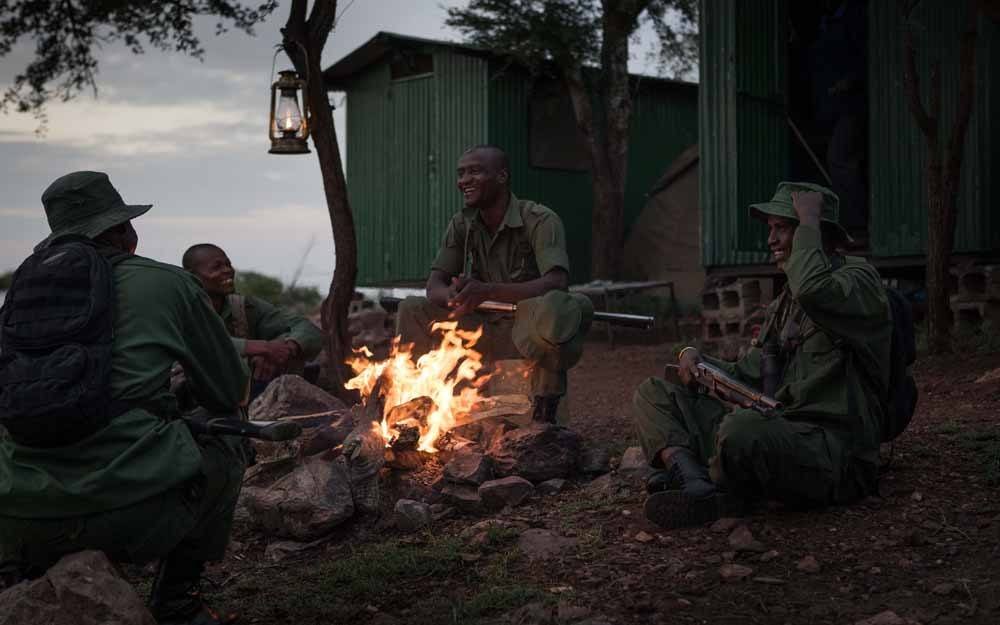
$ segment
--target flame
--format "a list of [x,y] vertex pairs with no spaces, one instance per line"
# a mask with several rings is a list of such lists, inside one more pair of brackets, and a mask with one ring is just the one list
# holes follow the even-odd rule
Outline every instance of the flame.
[[[381,432],[387,443],[400,433],[388,424],[387,417],[392,408],[420,397],[430,397],[435,406],[427,418],[426,427],[421,427],[418,450],[436,453],[435,443],[439,437],[456,425],[456,415],[468,411],[480,398],[477,388],[484,380],[477,380],[478,373],[483,366],[481,353],[473,349],[483,333],[482,328],[472,331],[458,329],[456,320],[432,324],[432,332],[443,332],[439,346],[413,361],[410,344],[400,344],[398,336],[393,342],[390,355],[384,360],[376,361],[371,351],[364,347],[355,350],[355,357],[347,361],[356,376],[345,384],[345,388],[359,390],[364,398],[368,397],[379,379],[383,377],[382,394],[384,405]],[[463,382],[470,382],[456,394],[455,388]]]

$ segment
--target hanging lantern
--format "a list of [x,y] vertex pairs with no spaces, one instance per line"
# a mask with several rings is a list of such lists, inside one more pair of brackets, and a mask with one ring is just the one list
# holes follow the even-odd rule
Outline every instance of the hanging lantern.
[[270,154],[306,154],[310,152],[308,145],[310,112],[305,94],[306,81],[302,80],[295,71],[288,70],[279,72],[278,80],[271,86],[271,103],[269,125],[269,136],[271,143]]

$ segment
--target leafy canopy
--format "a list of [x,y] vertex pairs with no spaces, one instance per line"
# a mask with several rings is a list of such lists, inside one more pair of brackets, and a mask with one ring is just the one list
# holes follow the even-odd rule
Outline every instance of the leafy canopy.
[[600,65],[602,18],[606,10],[637,10],[638,17],[632,25],[633,36],[643,24],[649,24],[657,38],[656,54],[662,72],[667,76],[682,77],[697,64],[698,0],[469,0],[467,7],[449,8],[446,24],[462,33],[470,43],[489,49],[501,51],[538,74],[553,64],[564,70]]
[[278,279],[255,271],[237,271],[235,285],[236,291],[244,295],[251,295],[265,300],[277,306],[288,306],[300,312],[312,312],[318,305],[323,298],[316,287],[311,287],[291,285],[286,286]]
[[34,57],[4,93],[0,105],[2,111],[31,112],[43,119],[44,105],[54,97],[66,102],[88,87],[97,92],[96,77],[99,65],[94,52],[105,44],[121,41],[135,54],[143,54],[146,45],[165,51],[179,51],[202,60],[204,51],[193,29],[193,19],[200,16],[217,16],[216,35],[234,27],[252,35],[254,25],[264,20],[277,6],[277,0],[264,0],[254,8],[238,1],[220,0],[62,0],[55,2],[40,0],[0,0],[0,58],[6,56],[23,37],[35,42]]

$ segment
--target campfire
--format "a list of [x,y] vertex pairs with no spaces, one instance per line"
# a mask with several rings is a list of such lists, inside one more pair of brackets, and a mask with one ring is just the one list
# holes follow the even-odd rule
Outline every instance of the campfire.
[[482,354],[474,348],[482,335],[482,328],[472,331],[459,329],[456,321],[434,323],[431,330],[443,333],[439,346],[414,361],[411,344],[400,344],[398,337],[393,341],[389,357],[378,361],[366,347],[355,350],[355,357],[348,362],[356,376],[347,382],[346,388],[358,390],[366,401],[372,401],[372,394],[378,383],[381,389],[376,393],[383,403],[380,428],[386,445],[395,448],[409,448],[431,453],[437,453],[436,444],[441,436],[457,425],[481,398],[479,390],[488,377],[478,375],[483,366]]

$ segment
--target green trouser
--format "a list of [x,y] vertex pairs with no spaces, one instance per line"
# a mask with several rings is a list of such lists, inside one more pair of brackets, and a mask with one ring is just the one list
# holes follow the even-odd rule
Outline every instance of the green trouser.
[[[435,305],[424,297],[408,297],[400,303],[397,314],[397,333],[403,343],[414,343],[414,355],[422,355],[439,345],[440,339],[431,332],[432,323],[448,320],[448,309]],[[514,320],[513,314],[483,313],[474,312],[459,319],[459,328],[473,331],[482,325],[484,333],[474,348],[484,355],[484,364],[506,359],[525,359],[524,355],[519,352],[511,337]],[[548,369],[533,361],[529,382],[532,395],[562,395],[566,393],[567,375],[566,370]]]
[[641,384],[634,394],[632,416],[645,454],[652,466],[663,467],[659,452],[668,447],[690,448],[708,467],[713,481],[730,490],[753,497],[771,498],[797,505],[821,505],[851,501],[862,494],[845,441],[837,433],[812,423],[792,420],[747,409],[728,410],[723,403],[712,397],[657,378],[649,378]]
[[12,560],[28,567],[28,572],[42,572],[67,554],[90,549],[104,551],[112,561],[143,563],[159,558],[198,562],[223,559],[228,543],[235,509],[246,464],[246,454],[242,438],[203,436],[197,438],[203,457],[202,474],[177,487],[129,506],[82,517],[59,519],[23,519],[0,516],[0,559]]

